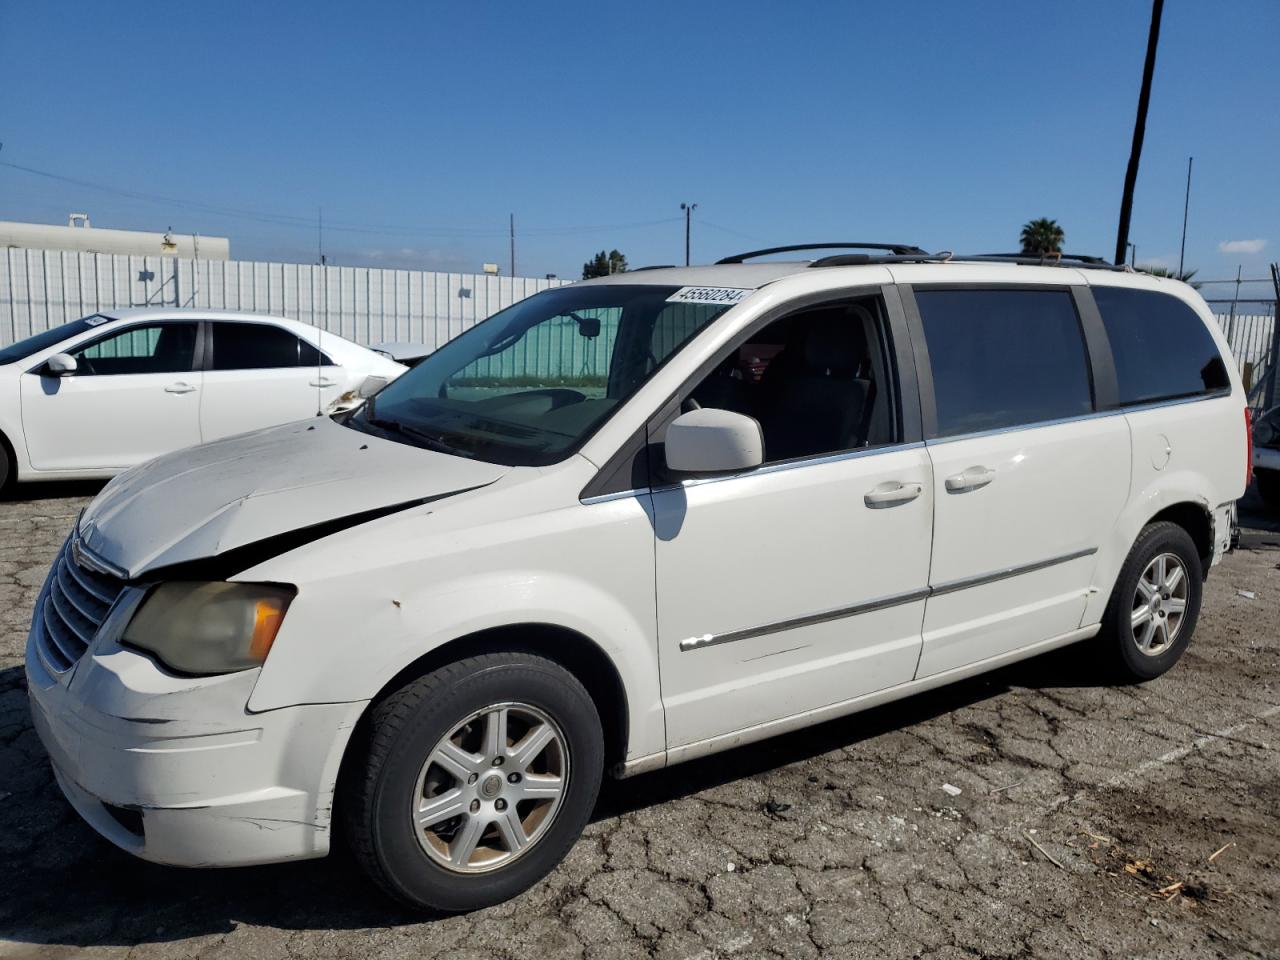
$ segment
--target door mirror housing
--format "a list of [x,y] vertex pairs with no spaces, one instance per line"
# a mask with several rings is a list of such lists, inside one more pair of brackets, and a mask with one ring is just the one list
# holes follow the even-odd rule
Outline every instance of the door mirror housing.
[[387,378],[378,376],[368,376],[360,384],[357,389],[356,394],[360,399],[368,399],[372,397],[388,384]]
[[760,423],[749,416],[722,409],[703,408],[690,411],[679,416],[668,426],[665,439],[665,456],[668,469],[678,473],[709,474],[737,472],[754,468],[764,463],[764,443]]
[[64,353],[55,353],[48,358],[45,364],[45,369],[48,375],[61,378],[71,376],[77,372],[78,366],[77,360],[71,355]]

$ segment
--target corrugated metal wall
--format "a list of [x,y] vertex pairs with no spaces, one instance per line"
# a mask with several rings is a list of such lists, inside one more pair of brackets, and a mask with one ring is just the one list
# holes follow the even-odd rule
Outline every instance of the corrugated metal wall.
[[66,251],[7,248],[0,257],[0,346],[88,314],[120,307],[153,305],[230,309],[279,315],[308,322],[361,343],[395,340],[422,342],[435,347],[488,316],[525,297],[568,281],[467,274],[243,261],[216,261],[82,253]]

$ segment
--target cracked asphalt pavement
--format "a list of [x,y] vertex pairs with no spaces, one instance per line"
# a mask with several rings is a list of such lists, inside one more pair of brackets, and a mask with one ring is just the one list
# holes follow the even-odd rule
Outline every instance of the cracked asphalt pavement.
[[1195,641],[1173,672],[1147,686],[1099,686],[1086,647],[1075,647],[934,692],[750,747],[605,787],[594,821],[564,864],[525,896],[472,915],[423,921],[384,901],[341,852],[324,860],[252,869],[187,871],[138,862],[97,837],[62,799],[30,723],[21,663],[31,606],[55,551],[93,487],[33,488],[0,505],[0,956],[161,958],[422,957],[476,958],[1051,957],[1089,958],[1278,957],[1280,952],[1280,530],[1252,501],[1242,548],[1213,571]]

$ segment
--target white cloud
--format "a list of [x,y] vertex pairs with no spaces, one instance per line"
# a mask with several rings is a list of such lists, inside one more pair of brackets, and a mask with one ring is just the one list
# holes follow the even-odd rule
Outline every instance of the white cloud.
[[1217,248],[1224,254],[1258,254],[1265,248],[1267,241],[1263,239],[1250,239],[1248,240],[1232,240],[1220,242]]

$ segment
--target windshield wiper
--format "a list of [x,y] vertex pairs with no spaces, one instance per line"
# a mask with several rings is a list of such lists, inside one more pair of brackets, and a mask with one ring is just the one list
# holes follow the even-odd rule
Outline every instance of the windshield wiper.
[[398,421],[380,418],[373,413],[372,398],[366,405],[364,420],[371,426],[385,431],[399,434],[411,440],[417,445],[446,454],[472,458],[476,456],[471,452],[452,445],[434,435]]

